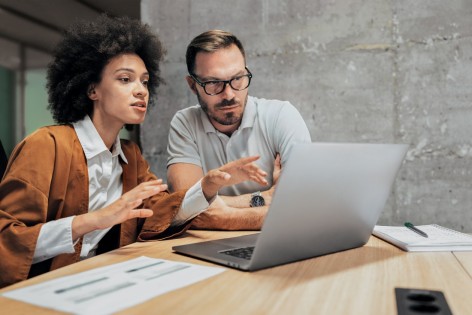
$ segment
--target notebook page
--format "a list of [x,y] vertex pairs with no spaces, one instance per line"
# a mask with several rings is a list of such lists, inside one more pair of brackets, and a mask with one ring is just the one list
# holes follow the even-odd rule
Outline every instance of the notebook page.
[[437,245],[448,245],[452,244],[457,245],[472,245],[472,236],[452,230],[433,224],[431,225],[421,225],[416,227],[427,234],[428,234],[428,239],[403,226],[376,226],[375,230],[391,237],[405,244],[412,245],[432,246]]

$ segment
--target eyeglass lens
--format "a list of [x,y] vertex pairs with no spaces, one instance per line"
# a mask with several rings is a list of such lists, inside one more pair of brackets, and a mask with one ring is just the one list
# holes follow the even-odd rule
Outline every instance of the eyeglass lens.
[[[222,92],[225,88],[227,81],[208,81],[210,82],[206,82],[204,88],[206,93],[212,95],[218,94]],[[242,90],[246,89],[249,85],[250,83],[250,79],[249,75],[243,75],[245,76],[240,76],[232,79],[228,82],[232,89],[239,91]]]

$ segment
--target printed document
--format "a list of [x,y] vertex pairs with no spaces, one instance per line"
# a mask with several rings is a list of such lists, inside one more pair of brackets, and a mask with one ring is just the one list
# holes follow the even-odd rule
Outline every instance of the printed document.
[[110,314],[124,309],[165,293],[197,282],[218,274],[226,269],[216,267],[209,267],[192,264],[152,258],[143,256],[131,260],[48,281],[35,285],[3,293],[3,296],[25,302],[61,311],[77,314]]

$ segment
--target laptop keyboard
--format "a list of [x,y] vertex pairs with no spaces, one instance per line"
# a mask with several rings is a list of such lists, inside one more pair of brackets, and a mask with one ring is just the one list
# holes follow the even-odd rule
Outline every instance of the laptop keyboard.
[[255,246],[248,246],[250,247],[239,248],[227,250],[220,251],[220,253],[236,257],[248,260],[250,260],[254,250]]

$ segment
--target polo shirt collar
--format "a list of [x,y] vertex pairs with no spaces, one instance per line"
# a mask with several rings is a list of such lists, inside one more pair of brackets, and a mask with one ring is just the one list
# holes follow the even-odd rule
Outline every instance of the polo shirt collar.
[[[79,121],[72,124],[75,130],[82,147],[85,155],[88,160],[108,150],[90,118],[87,114],[83,119]],[[124,162],[128,165],[128,162],[121,148],[121,142],[118,135],[114,143],[113,147],[112,156],[119,155]]]

